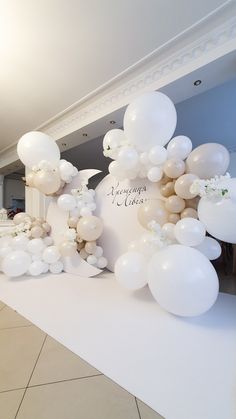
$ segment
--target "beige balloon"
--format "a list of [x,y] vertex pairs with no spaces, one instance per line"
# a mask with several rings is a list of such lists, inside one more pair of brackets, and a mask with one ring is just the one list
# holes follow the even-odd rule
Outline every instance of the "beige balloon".
[[185,206],[185,200],[176,195],[173,195],[166,199],[165,206],[168,212],[169,211],[171,213],[179,213],[184,210]]
[[29,220],[31,221],[30,216],[24,212],[20,212],[16,214],[13,219],[13,223],[16,225],[18,225],[25,222]]
[[96,241],[89,241],[91,242],[87,242],[85,245],[85,251],[89,254],[93,254],[95,252],[96,248]]
[[186,200],[186,207],[190,208],[197,209],[200,198],[199,196],[194,197],[196,198]]
[[190,192],[190,188],[193,182],[199,177],[193,174],[184,174],[177,179],[174,186],[175,193],[180,197],[184,199],[191,199],[198,195],[196,194],[194,194]]
[[30,187],[34,187],[34,180],[35,174],[33,171],[29,173],[26,176],[26,186]]
[[68,220],[68,226],[71,228],[75,228],[77,227],[78,219],[79,221],[78,217],[70,217]]
[[166,161],[164,165],[164,172],[168,177],[173,178],[175,179],[184,174],[185,170],[185,162],[179,159],[174,159],[174,158]]
[[80,252],[85,246],[85,242],[83,241],[78,243],[77,241],[77,250]]
[[198,219],[198,214],[196,210],[192,208],[188,208],[190,207],[186,208],[181,212],[181,219],[184,218],[193,218]]
[[51,230],[51,226],[46,222],[42,224],[42,227],[46,233],[49,233]]
[[198,147],[191,152],[186,161],[186,169],[187,173],[192,173],[198,176],[202,179],[209,179],[217,175],[219,176],[225,174],[229,165],[230,157],[228,150],[222,145],[217,143],[206,143],[208,144],[203,144]]
[[168,211],[166,210],[165,203],[164,201],[157,199],[153,200],[150,200],[144,203],[139,207],[137,215],[138,215],[138,220],[143,227],[147,229],[148,229],[148,223],[152,221],[155,221],[161,225],[161,226],[168,222]]
[[172,181],[172,178],[168,177],[164,172],[162,179],[160,181],[161,186],[162,185],[166,185],[167,183]]
[[31,230],[31,234],[32,238],[40,238],[42,237],[44,233],[43,228],[38,225],[34,226]]
[[176,213],[171,213],[170,215],[169,213],[168,222],[175,224],[180,220],[180,215]]
[[53,194],[60,188],[60,184],[61,182],[59,172],[56,170],[52,172],[46,172],[42,170],[39,170],[35,175],[34,180],[34,184],[37,189],[41,192],[47,195],[49,195]]
[[160,191],[162,195],[162,196],[167,197],[171,196],[172,195],[175,193],[175,188],[174,190],[175,184],[172,180],[172,182],[169,182],[164,185],[163,184],[160,188]]
[[60,244],[59,249],[63,257],[72,257],[77,251],[77,243],[73,241],[65,241]]
[[99,218],[95,216],[84,216],[79,219],[77,226],[77,231],[80,237],[84,240],[89,241],[93,241],[98,239],[102,233],[103,229],[103,224],[100,218]]

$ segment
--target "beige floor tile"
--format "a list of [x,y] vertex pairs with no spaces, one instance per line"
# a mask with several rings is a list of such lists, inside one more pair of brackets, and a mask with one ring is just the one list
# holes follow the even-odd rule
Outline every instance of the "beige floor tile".
[[0,311],[5,305],[1,300],[0,303]]
[[84,377],[93,375],[100,374],[97,370],[88,364],[76,355],[59,343],[53,339],[48,336],[46,339],[44,346],[30,382],[30,385],[40,384],[75,378]]
[[28,389],[18,414],[17,419],[63,419],[67,418],[72,419],[139,419],[138,411],[136,405],[134,397],[104,376],[94,377],[34,387]]
[[137,402],[139,410],[141,417],[141,419],[164,419],[163,416],[162,416],[149,407],[141,401],[137,399]]
[[4,328],[13,327],[26,326],[31,325],[31,323],[12,309],[10,307],[6,306],[0,312],[0,329]]
[[45,334],[39,329],[33,326],[24,327],[4,329],[0,329],[0,391],[20,388],[26,386],[31,374],[40,350],[45,337]]
[[0,415],[1,419],[14,419],[18,408],[23,396],[24,392],[24,390],[16,390],[4,393],[0,393]]

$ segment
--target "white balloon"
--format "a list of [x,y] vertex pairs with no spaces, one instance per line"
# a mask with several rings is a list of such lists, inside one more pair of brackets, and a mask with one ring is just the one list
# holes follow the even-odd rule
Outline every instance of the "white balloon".
[[152,182],[156,182],[160,181],[163,175],[163,171],[162,170],[160,167],[153,167],[149,169],[147,174],[148,180],[150,180]]
[[19,235],[13,238],[12,241],[12,246],[15,250],[19,249],[20,250],[24,250],[26,249],[29,242],[28,236],[27,238],[26,235],[22,234],[19,234]]
[[176,241],[175,232],[175,224],[171,223],[165,223],[162,227],[162,231],[163,231],[167,238],[168,239],[172,241]]
[[202,314],[211,308],[217,299],[219,288],[218,278],[215,269],[206,257],[196,249],[190,247],[179,245],[171,245],[154,255],[149,264],[148,271],[148,284],[153,295],[162,308],[173,314],[181,316],[196,316]]
[[20,250],[15,250],[6,255],[2,261],[2,263],[1,267],[4,274],[10,277],[17,277],[22,275],[26,273],[29,267],[31,262],[31,258],[29,254],[24,251]]
[[24,165],[32,169],[32,167],[38,165],[40,161],[45,160],[51,163],[54,167],[58,165],[60,158],[60,152],[59,148],[56,143],[52,138],[45,134],[41,132],[35,131],[31,131],[22,136],[19,141],[17,147],[17,152],[20,159]]
[[11,246],[12,242],[12,236],[8,235],[10,236],[7,235],[7,236],[0,237],[0,248],[2,247]]
[[96,265],[98,260],[96,256],[92,255],[89,255],[87,258],[87,262],[92,265]]
[[202,253],[210,260],[214,260],[220,257],[222,250],[220,245],[218,241],[210,237],[205,237],[205,238],[201,244],[195,247],[198,250]]
[[86,216],[91,216],[92,214],[92,212],[90,208],[88,207],[82,207],[80,211],[80,215],[81,217]]
[[0,258],[3,258],[11,252],[12,252],[13,249],[11,249],[13,248],[7,245],[4,246],[0,246]]
[[117,159],[118,163],[126,169],[131,169],[136,167],[139,161],[139,155],[135,149],[133,147],[125,146],[120,149]]
[[200,244],[204,240],[206,232],[204,224],[200,221],[193,218],[188,218],[186,217],[177,222],[174,229],[176,239],[177,239],[180,244],[187,246],[196,246]]
[[124,117],[124,129],[125,135],[130,142],[136,146],[138,150],[143,151],[149,150],[156,145],[164,145],[171,139],[176,127],[177,117],[175,107],[172,101],[165,94],[158,92],[151,92],[143,95],[134,100],[127,108]]
[[45,245],[44,241],[40,238],[37,238],[30,240],[27,245],[27,249],[30,253],[34,254],[38,254],[42,252],[45,247]]
[[59,208],[65,211],[72,211],[76,206],[76,201],[75,197],[69,194],[64,194],[60,196],[57,201],[57,204]]
[[53,244],[53,240],[51,236],[46,236],[43,240],[44,244],[47,246],[49,246]]
[[149,166],[148,165],[150,166],[151,163],[149,159],[149,155],[148,152],[144,152],[140,154],[140,163],[145,166]]
[[60,259],[60,253],[57,247],[55,246],[48,246],[43,252],[43,256],[42,254],[43,261],[47,263],[52,264],[56,262]]
[[199,202],[198,209],[198,214],[200,221],[202,221],[206,227],[207,232],[217,239],[230,243],[236,244],[236,178],[232,178],[228,180],[221,183],[222,188],[228,189],[231,198],[215,200],[207,197],[202,197]]
[[124,180],[126,178],[126,174],[124,169],[120,164],[120,163],[116,161],[112,161],[109,166],[109,170],[110,174],[119,180]]
[[93,253],[95,257],[100,258],[103,254],[103,250],[101,246],[96,246],[95,251]]
[[28,269],[28,273],[33,276],[36,276],[41,275],[44,271],[45,267],[45,263],[40,260],[36,260],[31,263]]
[[188,137],[181,135],[173,138],[169,143],[167,147],[168,154],[168,158],[178,158],[182,160],[185,160],[191,152],[192,150],[192,142]]
[[106,258],[102,256],[100,258],[99,256],[97,263],[97,267],[100,269],[104,269],[107,265],[108,262]]
[[157,145],[157,146],[151,148],[151,149],[148,155],[150,162],[155,165],[159,165],[163,164],[166,161],[167,157],[167,151],[165,147]]
[[[159,249],[158,243],[153,240],[153,233],[151,233],[147,232],[141,236],[140,241],[139,239],[137,250],[141,252],[144,256],[148,258],[152,257],[154,253],[156,253]],[[136,250],[135,248],[132,250]]]
[[58,274],[62,272],[63,270],[63,265],[62,261],[58,260],[57,262],[50,264],[49,268],[50,272],[54,274]]
[[120,129],[115,129],[108,131],[104,137],[103,142],[104,155],[109,157],[113,159],[117,159],[118,152],[123,143],[124,145],[126,141],[126,139],[124,133],[124,131]]
[[27,221],[31,221],[30,217],[24,212],[20,212],[18,213],[14,216],[13,221],[15,225],[18,225]]
[[145,257],[142,253],[131,251],[129,251],[118,258],[115,265],[115,276],[119,283],[125,287],[129,289],[139,289],[143,287],[147,284],[147,261]]
[[73,176],[74,174],[74,166],[69,162],[65,160],[61,160],[59,164],[59,170],[61,179],[65,181],[69,178]]

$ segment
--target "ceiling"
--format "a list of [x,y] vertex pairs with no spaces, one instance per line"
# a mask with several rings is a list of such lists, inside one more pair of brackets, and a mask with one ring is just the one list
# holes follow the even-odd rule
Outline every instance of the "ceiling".
[[30,0],[1,0],[0,26],[0,152],[16,142],[22,134],[35,128],[84,97],[137,62],[199,21],[226,1],[220,0],[200,0],[196,1],[182,0],[121,0],[117,1],[105,0],[47,0],[34,1]]

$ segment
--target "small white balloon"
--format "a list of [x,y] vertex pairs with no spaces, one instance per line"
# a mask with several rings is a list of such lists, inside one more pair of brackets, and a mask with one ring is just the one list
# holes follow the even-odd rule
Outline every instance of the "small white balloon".
[[57,201],[57,204],[59,208],[65,211],[72,211],[76,206],[76,201],[75,197],[69,194],[64,194],[60,196]]
[[167,151],[165,147],[157,145],[157,146],[151,148],[151,149],[148,155],[150,162],[155,165],[159,165],[163,164],[166,161],[167,157]]
[[87,258],[87,262],[92,265],[96,265],[98,260],[96,256],[92,255],[89,255]]
[[133,147],[125,146],[126,147],[122,147],[118,154],[117,160],[120,165],[124,167],[126,169],[131,169],[138,165],[139,159],[139,155],[135,149]]
[[91,216],[92,214],[92,212],[90,208],[88,207],[82,207],[80,211],[80,215],[81,217],[86,216]]
[[58,274],[62,272],[63,270],[63,265],[62,261],[58,260],[58,261],[49,265],[49,269],[51,273],[56,274]]
[[19,234],[19,235],[13,238],[12,241],[12,246],[15,250],[19,249],[20,250],[25,250],[27,247],[29,240],[27,236],[23,234]]
[[109,157],[116,160],[118,152],[122,144],[126,143],[126,137],[125,139],[124,131],[120,129],[114,129],[107,132],[103,140],[103,143],[104,155]]
[[100,269],[104,269],[107,265],[108,262],[106,258],[102,256],[103,257],[99,257],[97,261],[97,267]]
[[44,262],[43,262],[40,260],[36,260],[31,263],[28,269],[28,273],[33,276],[37,276],[42,274],[44,272],[45,266]]
[[110,174],[119,180],[124,180],[126,178],[126,174],[124,168],[116,161],[112,161],[109,166],[109,170]]
[[42,254],[43,260],[43,261],[47,263],[52,264],[56,262],[60,259],[60,253],[57,247],[55,246],[48,246],[43,252],[43,256]]
[[44,244],[47,246],[49,246],[53,244],[53,240],[51,236],[46,236],[43,240]]
[[204,224],[200,221],[193,218],[184,218],[182,219],[176,223],[174,230],[177,241],[181,244],[187,246],[196,246],[200,245],[203,241],[205,237],[206,231]]
[[163,172],[161,168],[159,167],[153,167],[149,169],[147,174],[148,180],[150,180],[152,182],[159,182],[161,179],[163,175]]
[[222,250],[220,245],[218,241],[210,237],[205,237],[205,238],[201,244],[195,247],[198,250],[202,253],[210,260],[214,260],[220,257]]
[[27,249],[30,253],[37,254],[41,253],[44,250],[45,246],[45,245],[44,241],[40,238],[37,238],[30,240],[27,245]]
[[188,137],[180,135],[173,138],[169,143],[167,147],[168,154],[168,158],[177,158],[183,160],[185,160],[191,152],[192,150],[192,143],[190,139]]
[[2,261],[1,268],[4,274],[10,277],[17,277],[22,275],[26,273],[31,263],[31,259],[30,255],[26,252],[21,250],[15,250],[6,255]]
[[168,239],[175,242],[176,241],[175,232],[175,224],[171,223],[167,223],[162,226],[162,230],[166,236],[167,238]]
[[129,251],[118,258],[115,265],[115,276],[118,282],[125,287],[129,289],[139,289],[143,287],[147,284],[147,260],[143,254],[139,252]]
[[148,152],[144,152],[140,154],[140,163],[145,166],[151,165],[150,164],[149,156]]
[[95,257],[100,258],[103,254],[103,250],[101,246],[96,246],[95,250],[93,254]]

